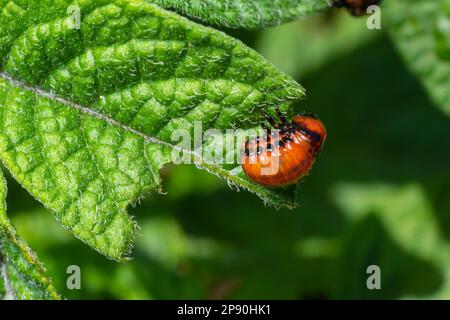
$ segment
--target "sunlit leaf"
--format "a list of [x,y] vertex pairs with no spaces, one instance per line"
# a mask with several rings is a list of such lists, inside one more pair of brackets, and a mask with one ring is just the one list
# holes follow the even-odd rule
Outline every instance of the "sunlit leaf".
[[6,184],[2,173],[0,171],[0,299],[20,300],[41,299],[60,299],[59,295],[55,290],[49,278],[46,276],[44,267],[38,260],[34,252],[29,248],[25,242],[16,235],[16,232],[8,219],[6,215]]
[[[54,213],[58,220],[78,237],[103,254],[115,260],[124,260],[131,249],[136,225],[126,212],[126,207],[135,202],[146,192],[160,188],[159,170],[172,160],[172,153],[179,141],[172,141],[172,134],[181,128],[192,134],[195,130],[194,121],[201,121],[203,132],[211,128],[222,130],[233,128],[249,129],[259,125],[262,116],[257,110],[279,107],[287,113],[304,94],[302,87],[289,77],[279,72],[258,54],[238,41],[215,30],[198,25],[143,0],[90,0],[75,2],[67,0],[49,1],[28,0],[17,2],[0,2],[0,157],[16,179],[33,195]],[[238,163],[227,165],[205,162],[197,152],[181,147],[196,160],[198,166],[225,179],[231,185],[251,191],[273,206],[295,206],[295,188],[279,190],[263,188],[247,179]]]
[[275,1],[271,0],[205,0],[201,1],[197,0],[152,0],[165,8],[173,9],[189,16],[194,17],[211,24],[232,28],[242,28],[251,29],[277,25],[305,16],[311,15],[329,8],[329,0],[279,0]]

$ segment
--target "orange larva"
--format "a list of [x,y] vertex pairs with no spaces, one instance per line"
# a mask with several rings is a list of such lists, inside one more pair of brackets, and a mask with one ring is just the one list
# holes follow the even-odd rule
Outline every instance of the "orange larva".
[[333,5],[335,7],[345,7],[355,16],[360,16],[366,14],[368,8],[372,5],[377,5],[382,1],[380,0],[334,0]]
[[293,117],[291,122],[288,122],[278,110],[277,111],[281,119],[281,125],[277,124],[271,117],[265,117],[273,127],[278,130],[276,135],[266,127],[268,133],[265,139],[258,138],[245,142],[245,149],[242,166],[244,172],[250,179],[262,185],[272,187],[280,187],[295,184],[306,175],[311,169],[319,153],[326,138],[326,130],[322,122],[314,116],[310,115],[298,115]]

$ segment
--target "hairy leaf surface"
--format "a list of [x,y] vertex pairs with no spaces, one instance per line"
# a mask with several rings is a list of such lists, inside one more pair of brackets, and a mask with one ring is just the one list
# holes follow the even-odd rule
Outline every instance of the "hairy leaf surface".
[[[172,135],[177,128],[194,132],[193,121],[201,121],[203,129],[255,128],[262,118],[258,110],[278,106],[289,112],[304,93],[300,85],[279,72],[259,55],[238,41],[212,29],[200,26],[144,0],[85,0],[81,1],[19,0],[0,2],[0,157],[16,179],[32,194],[55,214],[58,220],[78,237],[105,255],[116,260],[124,260],[131,247],[136,226],[126,211],[127,206],[135,202],[147,191],[160,188],[159,170],[170,161],[176,142],[172,141]],[[246,189],[258,195],[266,202],[275,206],[294,206],[294,188],[283,190],[266,189],[253,183],[246,178],[238,164],[224,165],[199,162],[198,166],[226,179],[229,183]]]
[[277,25],[305,16],[311,15],[328,8],[330,1],[326,0],[226,0],[154,0],[154,2],[166,8],[174,9],[179,12],[211,24],[232,28],[241,28],[252,29]]
[[50,280],[46,277],[44,268],[38,260],[36,256],[23,240],[17,237],[14,229],[6,215],[6,184],[3,175],[0,170],[0,270],[0,299],[6,299],[10,300],[15,299],[23,300],[38,299],[60,299],[60,297],[54,288]]

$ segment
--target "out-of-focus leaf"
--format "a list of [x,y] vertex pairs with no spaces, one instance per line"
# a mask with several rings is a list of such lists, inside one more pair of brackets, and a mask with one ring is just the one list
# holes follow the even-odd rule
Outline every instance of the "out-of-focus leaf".
[[304,77],[309,73],[316,71],[321,67],[344,56],[359,47],[371,41],[380,34],[380,30],[368,30],[365,19],[356,19],[344,12],[333,14],[332,15],[312,17],[306,19],[293,22],[285,25],[270,29],[264,30],[259,38],[256,48],[260,52],[281,70],[296,78],[300,77]]
[[[348,294],[354,297],[368,296],[382,298],[396,297],[403,292],[403,297],[416,298],[422,297],[442,299],[450,299],[450,272],[448,266],[450,262],[450,246],[445,240],[437,225],[435,212],[426,194],[421,186],[416,184],[397,186],[386,184],[365,185],[361,184],[340,184],[335,187],[333,194],[336,204],[355,221],[363,220],[369,214],[373,213],[380,221],[380,226],[376,219],[367,220],[359,230],[351,237],[346,245],[341,270],[347,274],[346,278],[341,280],[341,285],[355,284],[356,288],[350,288]],[[372,264],[379,265],[381,269],[382,291],[376,292],[358,289],[365,287],[365,280],[368,276],[365,268]],[[347,269],[351,265],[359,270],[359,279],[357,273]],[[383,228],[387,234],[383,236]],[[342,287],[343,292],[347,289]]]
[[329,0],[229,0],[154,0],[152,1],[166,8],[174,9],[179,12],[186,15],[197,18],[210,24],[232,28],[239,28],[252,29],[276,25],[296,19],[305,16],[311,15],[329,8]]
[[217,245],[213,242],[206,239],[192,239],[182,230],[180,224],[171,216],[163,216],[147,219],[142,226],[142,238],[137,240],[141,250],[168,268],[174,268],[188,258],[197,258],[208,257],[218,251]]
[[394,43],[404,58],[409,67],[419,78],[428,92],[435,102],[446,114],[450,115],[450,0],[396,0],[394,1],[385,1],[383,8],[383,14],[386,19],[386,28],[389,28]]

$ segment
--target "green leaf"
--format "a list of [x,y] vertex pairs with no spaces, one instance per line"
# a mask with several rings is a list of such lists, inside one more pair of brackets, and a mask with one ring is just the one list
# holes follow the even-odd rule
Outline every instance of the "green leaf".
[[[416,183],[411,183],[403,185],[384,184],[380,183],[366,184],[341,183],[335,186],[332,193],[337,206],[352,219],[365,220],[371,213],[377,216],[388,234],[376,242],[372,241],[373,235],[364,241],[372,243],[372,247],[378,248],[375,251],[382,253],[381,247],[386,238],[390,238],[397,246],[406,252],[437,267],[444,277],[438,284],[438,290],[432,292],[426,297],[430,299],[447,299],[450,295],[450,270],[448,266],[450,262],[450,247],[446,238],[442,232],[436,219],[438,212],[431,202],[423,186]],[[369,259],[370,255],[374,255],[374,250],[367,248],[354,248],[367,245],[360,242],[353,241],[351,250],[362,258],[365,257],[366,264],[379,262]],[[420,288],[424,289],[431,285],[432,274],[421,269],[415,277],[411,277],[405,281],[405,286],[415,283],[411,279],[419,278]],[[410,272],[414,269],[410,263],[401,263],[397,257],[393,260],[393,255],[385,254],[387,258],[380,260],[388,269],[394,260],[399,263],[398,269],[403,273]],[[363,233],[367,236],[369,232],[368,228],[373,228],[375,223],[373,222],[366,226]],[[391,273],[392,278],[399,282],[399,274],[393,275]],[[397,285],[390,288],[402,289],[402,285]],[[384,275],[387,271],[380,265]],[[408,296],[404,298],[420,298],[416,296],[411,297]],[[351,258],[355,258],[354,254]]]
[[335,60],[343,58],[350,53],[374,40],[374,39],[382,33],[367,29],[366,19],[357,19],[346,12],[342,11],[332,15],[319,15],[315,17],[300,20],[274,28],[270,28],[263,30],[259,36],[256,49],[282,71],[288,73],[297,79],[313,73]]
[[[74,2],[66,0],[29,0],[17,2],[0,1],[0,157],[17,181],[54,213],[58,220],[78,237],[106,256],[121,261],[125,259],[132,245],[136,225],[126,212],[126,207],[135,202],[147,191],[160,188],[159,170],[171,160],[172,151],[185,150],[171,140],[172,133],[179,128],[194,132],[193,121],[202,121],[203,132],[210,128],[223,130],[230,128],[250,129],[258,125],[262,117],[257,110],[279,107],[287,113],[304,94],[302,87],[289,77],[282,74],[255,52],[220,32],[198,25],[143,0],[89,0]],[[198,166],[227,180],[229,184],[249,190],[273,206],[295,206],[295,188],[277,190],[264,188],[247,179],[238,164],[222,165],[201,161],[197,152],[190,152]],[[72,12],[80,12],[81,23],[78,29]],[[210,141],[206,146],[220,144]]]
[[6,215],[6,182],[0,170],[0,274],[0,299],[7,299],[32,300],[39,299],[60,299],[59,295],[54,288],[50,280],[46,277],[44,268],[34,253],[23,240],[16,236],[16,232],[8,219]]
[[389,29],[395,44],[407,63],[409,67],[420,79],[434,101],[446,114],[450,115],[450,92],[448,89],[450,85],[450,0],[436,0],[432,1],[422,0],[398,0],[396,1],[385,1],[383,9],[389,25]]
[[231,28],[238,28],[253,29],[277,25],[291,21],[301,17],[310,15],[329,8],[329,0],[279,0],[277,1],[269,0],[168,0],[152,0],[163,7],[173,9],[181,13],[201,20],[210,24]]

